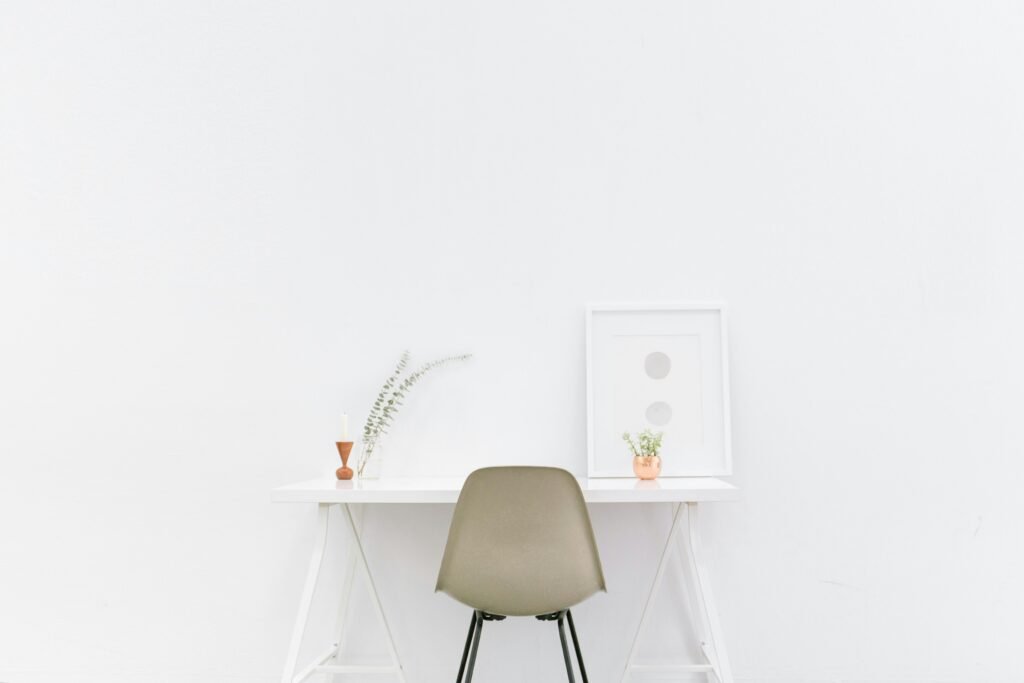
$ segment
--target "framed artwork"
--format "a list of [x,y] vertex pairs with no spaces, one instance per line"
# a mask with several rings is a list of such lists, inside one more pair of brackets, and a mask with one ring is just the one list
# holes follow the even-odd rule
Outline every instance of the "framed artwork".
[[661,452],[662,477],[718,476],[731,474],[730,428],[726,318],[724,303],[683,303],[679,304],[593,304],[587,307],[588,461],[589,477],[633,477],[631,453],[622,438],[624,432],[635,433],[648,428],[664,434]]

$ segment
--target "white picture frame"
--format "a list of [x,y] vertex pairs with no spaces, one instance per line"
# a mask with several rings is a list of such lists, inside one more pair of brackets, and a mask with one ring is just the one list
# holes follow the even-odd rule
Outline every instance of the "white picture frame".
[[727,319],[725,303],[713,302],[588,304],[586,311],[587,415],[588,477],[633,477],[631,453],[622,438],[623,432],[635,433],[647,427],[665,433],[661,454],[663,477],[727,476],[732,474]]

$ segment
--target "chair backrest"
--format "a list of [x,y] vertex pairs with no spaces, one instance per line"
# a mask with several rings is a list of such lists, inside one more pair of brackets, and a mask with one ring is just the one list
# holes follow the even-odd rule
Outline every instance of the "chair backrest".
[[466,480],[456,505],[436,587],[469,606],[493,614],[511,616],[535,616],[567,609],[599,591],[606,590],[602,568],[588,513],[578,482],[568,471],[549,467],[510,466],[485,468],[474,471]]

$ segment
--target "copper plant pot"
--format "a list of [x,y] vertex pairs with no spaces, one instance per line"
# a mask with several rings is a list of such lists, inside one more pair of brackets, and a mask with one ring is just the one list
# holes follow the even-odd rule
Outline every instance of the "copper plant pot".
[[657,478],[661,471],[661,460],[659,456],[633,456],[633,470],[636,476],[642,480],[652,480]]
[[342,466],[336,470],[336,476],[338,480],[350,480],[354,477],[354,472],[352,468],[348,467],[348,461],[354,442],[348,441],[336,442],[337,448],[342,462]]

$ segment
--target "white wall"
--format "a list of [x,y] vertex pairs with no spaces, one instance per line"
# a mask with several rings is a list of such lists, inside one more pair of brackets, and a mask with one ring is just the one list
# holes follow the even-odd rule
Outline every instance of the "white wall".
[[[731,302],[735,461],[744,501],[707,511],[716,587],[737,676],[744,682],[1021,681],[1022,576],[1024,333],[1020,307],[1024,169],[1024,8],[1017,2],[679,2],[398,0],[394,2],[4,2],[0,11],[0,680],[18,683],[274,681],[280,673],[311,538],[312,509],[268,503],[275,485],[331,472],[336,416],[345,408],[360,418],[402,347],[424,359],[450,351],[475,351],[473,363],[438,373],[418,387],[387,446],[393,463],[410,472],[460,473],[483,464],[526,462],[585,469],[583,305],[592,300],[723,298]],[[452,678],[468,617],[463,607],[431,592],[450,508],[370,511],[366,541],[412,682]],[[595,681],[615,681],[667,521],[665,511],[594,509],[611,591],[581,607],[578,618]],[[488,630],[478,676],[488,682],[562,680],[551,629],[521,620]],[[664,655],[678,634],[667,615],[681,597],[672,589],[662,597],[646,656]],[[356,642],[382,648],[365,603],[357,606]],[[316,623],[328,621],[329,590]]]

